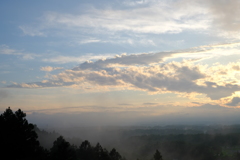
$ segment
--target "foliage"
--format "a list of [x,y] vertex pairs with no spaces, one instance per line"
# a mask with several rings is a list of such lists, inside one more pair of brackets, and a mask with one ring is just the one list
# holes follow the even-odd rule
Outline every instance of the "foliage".
[[39,145],[39,143],[37,139],[38,138],[36,133],[34,130],[34,125],[30,123],[26,120],[26,114],[19,109],[14,114],[10,107],[9,106],[4,113],[0,115],[0,124],[1,130],[0,134],[1,148],[2,156],[4,157],[5,156],[10,158],[8,159],[37,159],[38,155],[42,152],[46,152]]

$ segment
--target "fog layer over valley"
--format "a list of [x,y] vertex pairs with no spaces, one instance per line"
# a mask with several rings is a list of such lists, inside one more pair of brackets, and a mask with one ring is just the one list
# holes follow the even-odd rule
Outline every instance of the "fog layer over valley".
[[[92,126],[78,127],[56,128],[55,132],[57,132],[65,137],[70,142],[78,146],[80,142],[87,139],[94,145],[98,143],[98,142],[108,149],[115,147],[126,159],[136,159],[136,157],[140,159],[151,159],[156,149],[158,149],[166,160],[178,159],[183,160],[193,159],[202,160],[213,159],[221,157],[223,159],[234,158],[240,149],[240,125],[167,125],[165,126],[108,126],[102,127],[100,126],[96,127]],[[49,142],[51,139],[46,139],[42,141],[43,144],[45,140]],[[214,154],[220,154],[217,156]]]
[[[165,159],[170,160],[176,159],[183,160],[193,159],[200,160],[212,160],[220,158],[224,159],[234,159],[237,155],[240,149],[240,120],[239,116],[240,112],[239,108],[229,108],[208,104],[195,107],[186,107],[179,112],[175,112],[164,115],[151,116],[147,116],[139,112],[116,112],[110,111],[106,112],[80,113],[57,113],[49,114],[33,112],[29,114],[29,120],[40,128],[38,132],[40,141],[46,148],[50,148],[51,144],[58,135],[63,135],[67,141],[74,145],[78,146],[85,140],[89,140],[92,145],[99,143],[108,149],[115,148],[127,159],[140,159],[147,160],[151,159],[156,149],[159,150]],[[48,136],[44,135],[42,130],[53,133]]]
[[[88,160],[125,160],[138,159],[147,160],[151,159],[158,160],[171,160],[175,159],[184,160],[189,160],[193,159],[198,160],[238,160],[240,157],[240,124],[232,125],[224,125],[220,124],[210,125],[187,125],[143,126],[94,126],[72,126],[52,127],[48,126],[44,129],[32,124],[25,118],[26,114],[19,109],[14,113],[9,106],[0,116],[0,125],[2,129],[0,136],[2,144],[1,150],[3,150],[3,154],[13,160],[17,159],[60,160],[79,160],[83,159]],[[9,154],[10,150],[18,154]],[[19,154],[20,158],[17,158]]]

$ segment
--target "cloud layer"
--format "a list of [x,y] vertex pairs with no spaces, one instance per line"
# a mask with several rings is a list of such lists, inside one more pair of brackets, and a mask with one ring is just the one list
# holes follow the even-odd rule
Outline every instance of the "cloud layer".
[[46,12],[41,18],[41,23],[35,26],[29,25],[23,25],[19,26],[25,35],[34,36],[44,36],[55,35],[62,36],[84,34],[103,34],[108,37],[103,40],[100,37],[91,39],[82,39],[79,43],[86,44],[84,43],[108,42],[113,40],[114,34],[120,32],[126,35],[137,34],[173,34],[180,33],[184,31],[190,31],[212,33],[213,31],[216,35],[221,36],[234,32],[236,37],[240,25],[239,20],[239,11],[237,7],[240,5],[239,0],[228,0],[230,1],[223,0],[219,1],[211,0],[188,0],[166,1],[151,0],[145,1],[138,1],[132,0],[130,1],[124,1],[117,7],[110,6],[103,8],[97,8],[92,6],[80,13],[72,13]]
[[[144,54],[126,55],[117,56],[113,58],[105,59],[101,59],[94,62],[89,61],[82,63],[78,66],[70,70],[66,70],[56,75],[50,75],[50,78],[41,82],[31,83],[14,84],[7,87],[20,88],[34,88],[57,87],[72,87],[90,91],[91,90],[109,90],[113,89],[120,90],[140,90],[148,92],[152,94],[169,92],[179,94],[201,94],[205,95],[213,100],[217,100],[222,98],[231,96],[240,90],[240,86],[236,75],[239,72],[240,62],[233,62],[226,65],[215,64],[211,66],[207,66],[197,62],[203,58],[210,57],[214,57],[225,54],[227,49],[229,55],[236,54],[235,50],[239,45],[238,43],[234,44],[225,44],[210,46],[203,46],[186,51],[176,52],[165,52]],[[183,57],[190,59],[180,62],[176,62],[172,59]],[[53,68],[49,67],[47,68],[42,68],[42,70],[53,70]],[[218,51],[218,55],[214,53]]]
[[33,53],[27,53],[13,49],[12,50],[9,46],[5,45],[0,45],[0,54],[8,55],[12,55],[19,56],[23,59],[25,60],[29,60],[33,59],[38,56],[39,55],[37,55]]
[[228,103],[225,105],[234,106],[240,106],[240,98],[238,97],[233,97],[233,99]]
[[123,9],[106,8],[108,9],[99,9],[93,8],[82,14],[77,15],[75,14],[67,14],[54,12],[50,12],[46,13],[43,17],[43,22],[42,26],[38,27],[39,30],[31,29],[27,26],[20,26],[24,33],[31,36],[39,35],[42,36],[44,31],[49,28],[54,28],[63,29],[67,28],[73,30],[80,29],[85,31],[90,30],[93,32],[106,32],[103,30],[108,30],[113,32],[126,31],[124,32],[149,33],[159,34],[164,33],[178,33],[184,30],[200,30],[208,28],[208,21],[207,16],[203,19],[201,15],[208,16],[206,15],[207,11],[198,5],[193,6],[189,5],[182,6],[178,5],[178,3],[161,1],[155,1],[154,3],[150,3],[149,5],[138,8]]

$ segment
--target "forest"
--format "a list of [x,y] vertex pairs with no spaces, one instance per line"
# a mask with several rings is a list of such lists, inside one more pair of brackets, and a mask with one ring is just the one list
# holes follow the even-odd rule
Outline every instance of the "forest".
[[[120,155],[114,147],[109,151],[103,147],[98,143],[93,147],[88,140],[83,141],[80,146],[76,146],[71,144],[63,138],[64,137],[56,133],[49,133],[38,129],[36,125],[29,123],[26,118],[26,114],[20,109],[14,113],[9,106],[4,113],[0,115],[0,122],[1,130],[0,135],[1,147],[0,149],[2,158],[3,156],[10,160],[125,160],[125,158]],[[44,137],[49,139],[46,141],[51,141],[51,138],[56,138],[53,143],[51,148],[49,149],[44,148],[39,141],[37,131]],[[154,157],[155,160],[161,160],[162,158],[160,153],[157,149]]]
[[[64,135],[55,131],[46,131],[37,127],[37,125],[29,123],[24,112],[20,109],[15,112],[13,112],[9,106],[5,112],[0,115],[0,122],[1,130],[0,134],[1,148],[1,157],[7,157],[11,160],[64,160],[193,160],[240,160],[240,125],[226,126],[220,126],[216,125],[212,126],[181,126],[179,125],[173,126],[138,127],[126,127],[122,130],[117,129],[118,135],[114,136],[114,129],[110,130],[106,130],[106,133],[101,133],[106,136],[101,136],[100,143],[95,140],[93,145],[89,140],[83,139],[85,136],[81,136],[81,132],[76,132],[77,136],[72,137]],[[101,144],[104,144],[104,148]]]

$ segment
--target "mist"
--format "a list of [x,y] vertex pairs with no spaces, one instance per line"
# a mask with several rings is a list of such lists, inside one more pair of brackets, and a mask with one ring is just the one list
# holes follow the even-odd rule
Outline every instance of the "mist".
[[97,126],[144,126],[167,125],[179,125],[177,124],[186,125],[190,125],[199,124],[203,125],[216,124],[223,124],[227,125],[238,124],[240,119],[239,115],[240,113],[240,108],[228,108],[217,105],[206,104],[198,107],[187,107],[182,109],[177,112],[174,112],[161,115],[156,115],[152,114],[155,112],[154,108],[151,116],[151,109],[148,110],[148,112],[139,110],[140,111],[113,111],[85,112],[57,113],[53,113],[49,114],[40,112],[33,112],[30,114],[28,114],[29,121],[43,128],[49,127],[51,128],[55,127],[57,128],[74,127]]
[[37,134],[37,138],[42,147],[52,152],[52,148],[59,138],[68,143],[77,151],[82,146],[86,143],[93,147],[100,144],[107,150],[115,149],[124,156],[123,159],[133,159],[140,158],[144,160],[152,159],[156,149],[166,160],[179,159],[185,159],[189,160],[194,159],[198,160],[215,159],[226,156],[224,153],[228,153],[228,157],[237,157],[240,135],[239,112],[239,108],[228,108],[217,105],[206,104],[198,107],[187,107],[178,112],[161,115],[145,115],[141,112],[112,112],[114,111],[105,112],[55,113],[27,112],[27,118],[29,122],[35,125],[35,130]]

